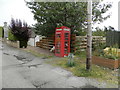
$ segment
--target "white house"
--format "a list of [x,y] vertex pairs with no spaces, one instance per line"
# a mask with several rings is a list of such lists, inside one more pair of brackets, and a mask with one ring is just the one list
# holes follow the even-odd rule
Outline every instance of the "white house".
[[40,35],[36,35],[32,29],[31,32],[31,36],[28,42],[28,45],[32,46],[36,46],[36,42],[40,41],[40,40],[44,37]]
[[29,41],[28,40],[28,45],[33,46],[35,46],[35,41],[36,33],[35,35],[34,31],[31,30],[31,35]]

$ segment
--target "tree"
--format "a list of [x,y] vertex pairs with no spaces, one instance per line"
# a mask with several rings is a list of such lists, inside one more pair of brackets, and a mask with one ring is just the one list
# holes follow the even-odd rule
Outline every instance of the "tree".
[[93,31],[92,35],[95,36],[104,36],[105,38],[106,34],[106,31],[101,29],[98,27],[94,28],[97,30]]
[[[68,27],[71,28],[71,32],[78,35],[82,35],[82,32],[85,36],[86,35],[87,21],[87,2],[27,2],[27,6],[31,9],[33,14],[34,14],[34,19],[37,20],[38,23],[37,23],[34,25],[36,29],[36,33],[39,34],[46,36],[50,34],[50,33],[53,34],[55,33],[55,28],[63,25]],[[94,2],[93,5],[92,15],[92,19],[94,23],[102,22],[111,16],[109,15],[104,16],[102,15],[108,11],[108,10],[112,5],[110,3],[106,4],[99,4],[99,2]]]
[[[31,31],[30,31],[28,26],[26,22],[23,22],[22,24],[21,20],[16,19],[15,21],[12,17],[10,26],[11,32],[17,39],[18,41],[19,39],[20,43],[23,42],[24,45],[21,46],[24,46],[25,44],[25,48],[26,47],[25,43],[26,45],[29,39],[31,34]],[[21,45],[22,44],[20,44],[20,45]]]
[[110,31],[115,31],[114,27],[110,26],[106,27],[105,26],[105,30]]

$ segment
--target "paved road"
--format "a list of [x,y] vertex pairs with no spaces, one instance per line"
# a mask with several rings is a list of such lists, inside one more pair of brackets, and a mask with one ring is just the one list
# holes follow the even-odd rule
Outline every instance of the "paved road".
[[107,87],[107,84],[105,83],[100,83],[95,80],[91,79],[89,79],[82,77],[76,77],[72,75],[73,74],[63,69],[58,67],[54,67],[50,65],[44,63],[44,59],[36,57],[31,54],[15,48],[5,45],[7,44],[2,44],[4,45],[4,47],[0,49],[0,52],[2,52],[2,56],[3,56],[1,60],[2,60],[2,80],[2,87],[5,88],[82,88],[86,87],[91,88],[89,87],[96,88],[103,88]]

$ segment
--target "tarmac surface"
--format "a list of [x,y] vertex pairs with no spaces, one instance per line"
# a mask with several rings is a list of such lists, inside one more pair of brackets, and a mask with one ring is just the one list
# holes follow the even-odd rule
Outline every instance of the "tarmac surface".
[[[110,88],[114,88],[118,88],[118,85],[109,85],[103,82],[104,83],[100,83],[94,79],[87,78],[83,77],[79,77],[73,76],[71,72],[65,70],[59,67],[55,67],[45,63],[45,59],[39,58],[41,57],[36,57],[33,55],[29,53],[19,49],[11,47],[6,44],[1,44],[0,52],[2,55],[2,59],[0,59],[2,63],[2,88],[78,88],[81,90],[85,90],[80,88],[95,88],[97,88],[93,90],[100,90],[99,88],[109,88],[109,89],[110,90]],[[118,89],[113,89],[116,90]]]

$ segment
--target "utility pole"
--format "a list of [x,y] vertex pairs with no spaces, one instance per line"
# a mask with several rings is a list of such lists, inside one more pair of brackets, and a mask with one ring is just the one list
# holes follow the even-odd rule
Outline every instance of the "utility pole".
[[91,25],[92,21],[92,0],[88,0],[88,4],[87,8],[88,14],[87,12],[88,16],[88,26],[87,39],[87,52],[86,65],[86,70],[90,71],[89,70],[91,69],[92,59],[92,29]]

